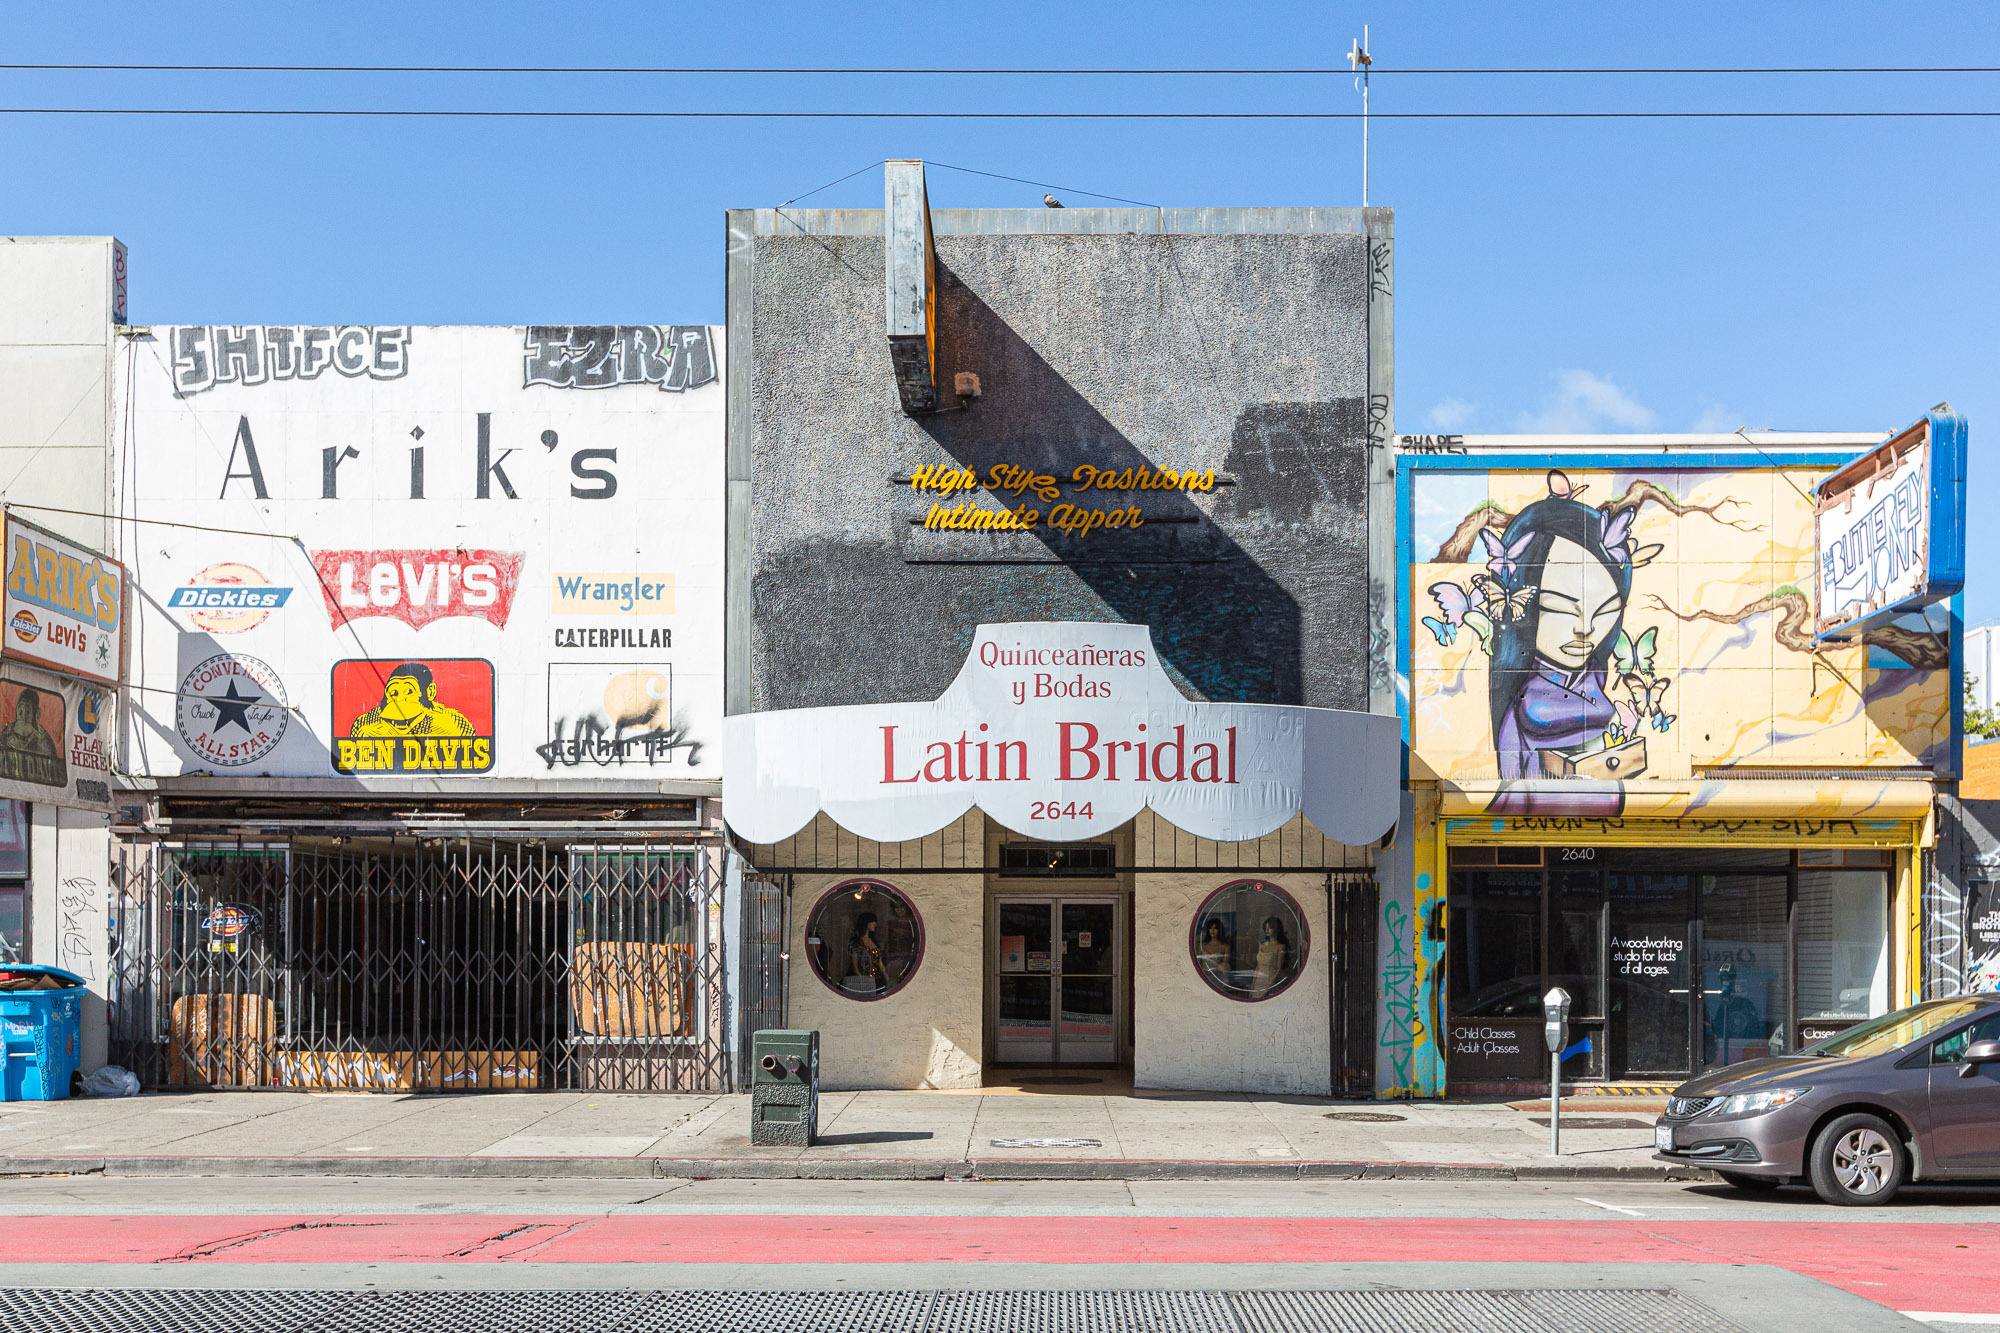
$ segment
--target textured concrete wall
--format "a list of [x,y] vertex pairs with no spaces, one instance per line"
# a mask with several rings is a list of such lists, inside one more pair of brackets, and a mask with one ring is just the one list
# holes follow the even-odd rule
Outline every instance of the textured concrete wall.
[[[985,394],[967,409],[912,420],[900,411],[884,331],[883,242],[879,235],[746,235],[747,215],[731,215],[739,250],[731,265],[731,345],[748,356],[748,391],[731,400],[750,436],[732,457],[732,584],[749,604],[748,662],[730,662],[732,711],[932,698],[952,679],[980,621],[1068,619],[1150,623],[1165,666],[1194,697],[1367,708],[1367,237],[1357,234],[1160,234],[1147,232],[1052,235],[938,235],[939,380],[948,389],[957,370],[977,372]],[[1196,496],[1158,492],[1088,497],[1108,507],[1136,499],[1148,520],[1140,530],[1091,535],[938,533],[912,526],[934,499],[890,481],[928,463],[986,468],[1014,461],[1067,480],[1077,465],[1213,469],[1236,483]],[[1026,563],[921,563],[966,556]]]
[[1141,875],[1134,898],[1134,1083],[1136,1087],[1317,1095],[1330,1093],[1327,955],[1329,933],[1322,876],[1271,874],[1259,876],[1283,889],[1296,900],[1309,925],[1309,951],[1301,976],[1279,996],[1255,1003],[1231,1000],[1215,992],[1197,974],[1187,945],[1190,925],[1203,900],[1217,888],[1245,876],[1239,873],[1211,871]]
[[[982,1038],[983,875],[847,874],[799,875],[794,886],[788,1027],[821,1031],[822,1085],[830,1090],[872,1089],[967,1088],[981,1085]],[[812,908],[829,887],[857,877],[876,879],[900,890],[910,899],[922,920],[925,950],[917,972],[902,989],[882,1000],[863,1001],[845,997],[822,982],[807,961],[805,939]]]

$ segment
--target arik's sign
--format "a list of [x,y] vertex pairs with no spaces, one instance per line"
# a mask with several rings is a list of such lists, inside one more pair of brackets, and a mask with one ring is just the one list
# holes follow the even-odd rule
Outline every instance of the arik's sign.
[[9,512],[5,520],[5,589],[0,636],[6,657],[79,678],[114,685],[120,682],[124,659],[126,581],[124,565],[25,522]]
[[1951,597],[1963,588],[1967,420],[1943,405],[1820,483],[1815,498],[1817,573],[1817,636],[1832,639],[1853,638],[1896,617]]
[[1146,626],[1058,622],[980,626],[960,674],[936,701],[778,711],[725,718],[726,820],[752,842],[772,842],[794,833],[822,810],[848,831],[878,841],[904,841],[934,832],[976,805],[1009,829],[1059,841],[1115,829],[1146,807],[1196,836],[1233,841],[1261,837],[1303,811],[1324,834],[1351,844],[1374,842],[1395,822],[1399,785],[1399,727],[1396,718],[1306,707],[1189,701],[1163,670]]

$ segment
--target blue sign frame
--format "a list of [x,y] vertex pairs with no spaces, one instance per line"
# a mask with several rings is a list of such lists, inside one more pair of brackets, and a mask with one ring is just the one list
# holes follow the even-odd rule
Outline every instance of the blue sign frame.
[[[1925,578],[1915,593],[1846,621],[1831,623],[1820,619],[1814,637],[1827,642],[1850,641],[1898,617],[1953,598],[1964,586],[1968,422],[1944,403],[1821,482],[1816,492],[1816,506],[1827,493],[1842,493],[1865,481],[1908,450],[1910,437],[1921,430],[1928,453],[1922,561]],[[1820,532],[1821,509],[1815,515],[1816,607],[1824,608],[1828,558]]]

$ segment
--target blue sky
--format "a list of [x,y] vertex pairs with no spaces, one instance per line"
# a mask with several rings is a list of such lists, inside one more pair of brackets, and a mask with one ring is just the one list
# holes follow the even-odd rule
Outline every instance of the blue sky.
[[[2000,525],[1982,519],[1993,492],[1980,443],[2000,427],[2000,121],[1624,122],[1377,122],[1370,201],[1398,209],[1398,423],[1400,430],[1892,429],[1946,398],[1973,420],[1970,621],[2000,617]],[[723,209],[780,203],[883,156],[908,156],[1054,183],[1072,205],[1093,202],[1082,190],[1171,204],[1352,204],[1359,200],[1359,128],[1346,122],[601,122],[0,118],[0,232],[116,234],[131,246],[134,322],[722,322]],[[777,65],[1336,66],[1366,20],[1380,66],[2000,65],[2000,6],[1804,4],[1637,6],[1072,3],[582,7],[345,2],[329,6],[35,6],[10,11],[8,62]],[[924,109],[1354,109],[1349,79],[964,78],[177,75],[0,72],[0,104]],[[1466,109],[2000,109],[2000,76],[1426,78],[1383,74],[1374,84],[1377,112]],[[1036,204],[1043,188],[933,169],[931,199],[941,206]],[[880,173],[869,171],[807,203],[879,207]]]

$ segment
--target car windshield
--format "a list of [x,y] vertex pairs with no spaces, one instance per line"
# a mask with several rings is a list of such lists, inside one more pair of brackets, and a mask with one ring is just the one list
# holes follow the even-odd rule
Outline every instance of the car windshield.
[[1981,1010],[1987,1002],[1974,999],[1954,999],[1930,1002],[1873,1019],[1799,1051],[1801,1057],[1865,1057],[1886,1053],[1924,1039],[1941,1028]]

